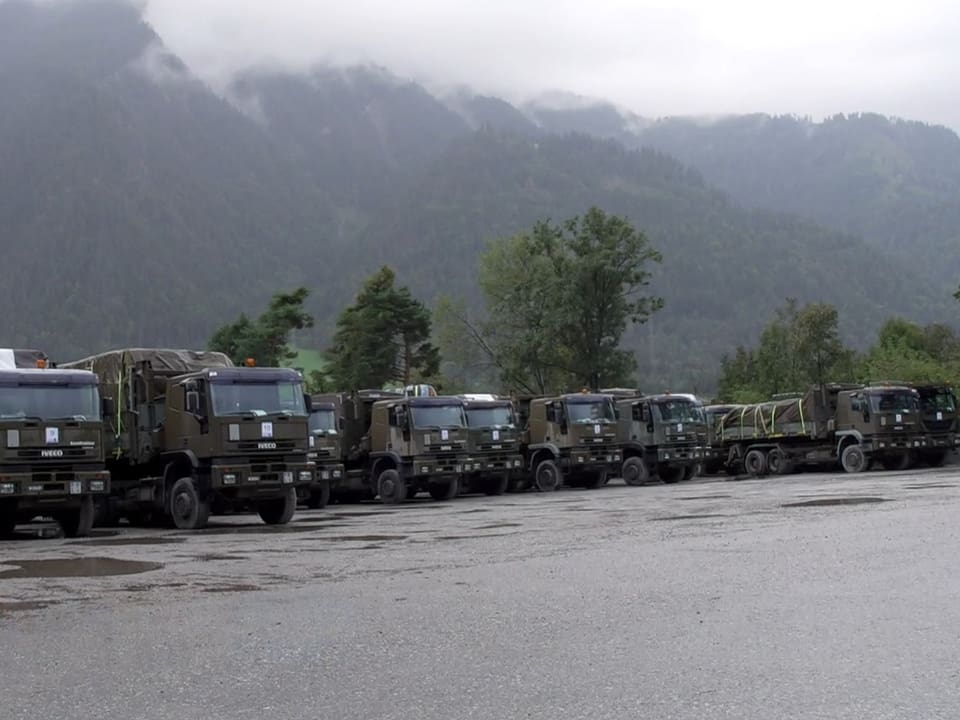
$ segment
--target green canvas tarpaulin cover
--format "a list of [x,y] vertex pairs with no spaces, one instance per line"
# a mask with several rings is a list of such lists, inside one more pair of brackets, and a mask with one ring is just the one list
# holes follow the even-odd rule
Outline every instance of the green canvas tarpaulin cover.
[[832,414],[819,400],[819,391],[811,390],[801,397],[796,397],[740,406],[729,411],[718,422],[718,434],[723,440],[730,441],[746,439],[768,439],[793,436],[821,437],[826,431],[827,421]]

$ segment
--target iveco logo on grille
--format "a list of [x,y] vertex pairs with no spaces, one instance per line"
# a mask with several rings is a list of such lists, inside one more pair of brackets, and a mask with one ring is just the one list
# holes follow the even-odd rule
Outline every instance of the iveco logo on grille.
[[61,449],[42,449],[41,452],[41,457],[48,458],[61,457],[64,455],[64,451]]
[[258,442],[258,449],[265,450],[273,450],[277,449],[277,442]]

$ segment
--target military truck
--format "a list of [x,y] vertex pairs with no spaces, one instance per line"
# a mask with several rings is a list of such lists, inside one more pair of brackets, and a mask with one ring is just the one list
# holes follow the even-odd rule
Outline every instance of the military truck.
[[721,439],[723,418],[731,411],[742,406],[735,404],[716,404],[704,406],[704,411],[706,426],[707,441],[704,453],[705,457],[704,464],[704,475],[715,475],[726,468],[725,462],[726,456]]
[[116,412],[107,419],[108,466],[112,480],[111,514],[125,516],[134,524],[169,519],[180,529],[198,530],[206,525],[210,514],[254,509],[267,524],[289,523],[296,509],[296,487],[313,483],[312,465],[308,461],[308,400],[303,391],[301,374],[288,368],[236,367],[223,353],[183,350],[138,348],[113,351],[68,364],[70,368],[91,370],[99,376],[103,393],[115,400]]
[[344,466],[342,461],[341,438],[340,433],[342,422],[342,403],[339,394],[320,394],[311,396],[311,406],[309,420],[309,458],[314,462],[314,479],[313,484],[300,490],[304,502],[311,510],[325,507],[329,501],[334,488],[338,488],[344,477]]
[[422,491],[428,492],[436,500],[450,500],[459,493],[462,473],[468,459],[466,418],[462,400],[451,396],[406,396],[402,393],[377,390],[363,390],[350,394],[344,401],[344,432],[343,441],[346,475],[337,492],[378,497],[385,504],[400,503]]
[[940,467],[945,461],[948,453],[955,452],[960,442],[958,422],[957,399],[951,387],[945,384],[931,383],[910,383],[918,393],[919,397],[921,417],[920,421],[925,435],[926,445],[917,451],[917,459],[932,467]]
[[619,471],[621,463],[621,451],[617,436],[616,410],[613,396],[609,394],[582,392],[542,398],[518,397],[517,404],[521,425],[521,454],[524,460],[523,474],[511,482],[511,489],[515,491],[532,488],[545,492],[554,491],[562,484],[596,488],[606,483],[611,475]]
[[693,477],[703,461],[706,442],[706,424],[702,403],[692,395],[663,394],[618,398],[618,440],[622,448],[623,461],[620,473],[626,485],[642,485],[654,477],[670,485]]
[[481,492],[491,495],[500,495],[507,491],[512,477],[521,471],[523,463],[519,445],[519,431],[512,401],[507,398],[499,398],[493,395],[466,394],[460,396],[464,403],[467,422],[467,433],[469,458],[466,463],[461,492]]
[[914,452],[927,447],[920,422],[919,395],[914,389],[900,385],[854,385],[832,384],[810,390],[801,396],[742,406],[729,412],[722,420],[722,442],[727,454],[726,463],[732,466],[742,462],[746,472],[754,476],[789,473],[803,465],[823,466],[839,463],[846,472],[855,473],[865,471],[875,460],[888,470],[909,468]]
[[91,372],[48,368],[47,356],[39,350],[0,349],[0,537],[11,535],[17,524],[27,522],[38,516],[51,517],[59,523],[66,537],[86,536],[95,522],[95,498],[108,494],[110,487],[109,473],[105,470],[101,413],[110,410],[110,404],[100,400],[96,376]]

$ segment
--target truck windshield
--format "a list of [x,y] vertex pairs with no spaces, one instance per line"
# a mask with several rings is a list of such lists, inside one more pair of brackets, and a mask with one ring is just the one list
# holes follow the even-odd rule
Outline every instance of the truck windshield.
[[461,428],[466,426],[466,420],[462,405],[432,405],[428,406],[411,406],[412,423],[415,428]]
[[704,422],[703,407],[688,400],[667,400],[654,403],[662,421],[668,423],[683,423]]
[[945,391],[940,391],[920,396],[922,409],[926,412],[937,412],[956,413],[956,399],[953,393]]
[[608,400],[598,400],[600,401],[577,402],[567,402],[567,412],[570,423],[591,423],[607,421],[612,422],[615,420],[615,415],[612,401]]
[[100,409],[99,394],[96,385],[45,385],[32,385],[0,386],[0,419],[32,418],[44,420],[71,419],[93,421],[100,421]]
[[213,411],[216,416],[225,416],[249,414],[262,415],[270,414],[307,415],[303,395],[302,384],[298,382],[275,382],[255,383],[245,382],[243,383],[211,383],[210,387]]
[[502,427],[514,427],[515,423],[511,407],[502,407],[478,408],[471,408],[466,411],[467,419],[469,427],[473,428]]
[[909,412],[917,410],[918,406],[917,398],[910,393],[903,391],[878,391],[869,393],[871,408],[874,412]]
[[334,410],[331,409],[311,410],[309,421],[309,428],[311,432],[328,432],[337,430],[337,423]]

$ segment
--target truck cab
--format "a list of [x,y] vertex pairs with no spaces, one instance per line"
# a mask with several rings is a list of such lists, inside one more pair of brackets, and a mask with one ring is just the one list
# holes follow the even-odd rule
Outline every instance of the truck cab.
[[867,457],[879,461],[886,470],[907,470],[918,452],[926,450],[927,444],[921,421],[919,392],[905,385],[870,385],[857,389],[838,392],[834,432],[842,445],[846,439],[857,442]]
[[314,477],[313,484],[303,490],[304,500],[310,509],[318,509],[326,506],[332,494],[343,480],[345,471],[342,456],[341,432],[343,423],[343,411],[340,396],[335,394],[312,395],[309,419],[308,457],[314,464]]
[[931,466],[937,467],[943,464],[949,452],[955,452],[960,442],[960,435],[958,435],[958,408],[956,395],[950,385],[940,384],[911,384],[919,395],[922,428],[925,434],[926,446],[919,453],[919,459]]
[[669,485],[694,476],[697,466],[703,462],[707,428],[702,403],[691,395],[665,394],[619,399],[619,440],[623,448],[622,477],[627,485],[640,485],[655,476]]
[[509,399],[496,397],[492,395],[462,395],[467,421],[467,433],[469,458],[465,465],[464,483],[468,490],[493,495],[503,494],[509,487],[511,479],[521,471],[523,463],[519,445],[519,430],[513,404]]
[[110,477],[104,466],[102,414],[112,412],[111,402],[101,402],[96,374],[80,370],[46,369],[46,360],[40,359],[38,368],[0,369],[0,536],[11,535],[17,523],[25,523],[37,516],[52,517],[59,523],[66,537],[77,537],[87,535],[94,523],[95,499],[105,497],[110,489]]
[[560,484],[579,485],[595,488],[605,484],[611,474],[620,470],[621,452],[617,434],[617,413],[613,395],[583,392],[528,400],[522,414],[527,419],[521,447],[528,484],[543,492],[555,490]]
[[459,493],[461,477],[468,459],[467,440],[467,421],[462,400],[453,396],[414,396],[380,400],[372,404],[369,432],[369,449],[366,469],[369,479],[383,503],[398,503],[425,490],[436,500],[450,500]]

